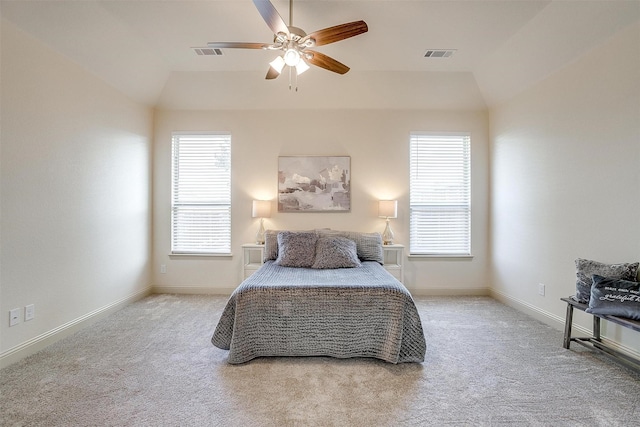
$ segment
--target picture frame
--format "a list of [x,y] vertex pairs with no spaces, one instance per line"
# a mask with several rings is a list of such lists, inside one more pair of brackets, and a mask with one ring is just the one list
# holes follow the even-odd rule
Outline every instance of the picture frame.
[[279,156],[278,161],[278,212],[351,212],[351,194],[350,189],[351,177],[350,156]]

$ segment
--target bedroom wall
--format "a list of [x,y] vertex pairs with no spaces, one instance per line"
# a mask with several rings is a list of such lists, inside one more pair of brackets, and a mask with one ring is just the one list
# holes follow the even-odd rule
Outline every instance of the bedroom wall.
[[[486,275],[488,264],[488,119],[486,111],[468,112],[413,110],[336,110],[286,109],[278,110],[156,111],[154,155],[154,227],[153,282],[155,291],[230,293],[241,281],[241,244],[254,241],[259,220],[251,218],[252,199],[275,199],[277,190],[277,169],[278,155],[343,155],[351,157],[352,181],[352,210],[348,213],[278,213],[274,202],[272,217],[265,220],[265,227],[275,229],[304,229],[326,227],[349,230],[383,232],[384,220],[377,217],[377,200],[390,198],[399,200],[399,217],[391,222],[398,243],[408,245],[408,140],[410,131],[469,131],[472,135],[472,249],[474,257],[470,259],[412,258],[405,260],[405,284],[414,293],[487,293]],[[170,151],[172,131],[199,131],[230,131],[232,136],[232,257],[196,257],[170,256]],[[161,264],[166,265],[166,274],[159,273]]]
[[[587,258],[611,263],[640,261],[640,84],[640,26],[637,22],[575,62],[505,104],[491,110],[492,261],[491,266],[493,292],[498,297],[560,327],[567,306],[558,299],[575,293],[575,258]],[[606,336],[640,352],[640,339],[629,331],[612,325],[607,327]],[[578,312],[576,321],[582,326],[590,330],[590,316]],[[538,296],[538,283],[546,284],[546,296]]]
[[[150,108],[135,103],[74,63],[23,33],[3,19],[1,38],[1,187],[0,322],[0,367],[34,351],[78,326],[148,291],[150,284],[150,160],[153,116]],[[8,327],[9,309],[21,308],[21,324]],[[35,304],[35,319],[25,322],[23,309],[27,304]]]

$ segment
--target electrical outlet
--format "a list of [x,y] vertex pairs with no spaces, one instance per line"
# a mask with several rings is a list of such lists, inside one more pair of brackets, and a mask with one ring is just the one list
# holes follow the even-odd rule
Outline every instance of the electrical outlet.
[[21,309],[17,308],[15,309],[10,310],[10,314],[9,327],[14,326],[20,323]]
[[160,272],[161,274],[165,274],[166,272],[166,266],[165,264],[161,264],[160,267]]
[[542,296],[545,296],[545,284],[539,283],[538,286],[538,294]]
[[35,315],[35,308],[34,304],[30,304],[30,305],[25,306],[25,321],[28,321],[34,319]]

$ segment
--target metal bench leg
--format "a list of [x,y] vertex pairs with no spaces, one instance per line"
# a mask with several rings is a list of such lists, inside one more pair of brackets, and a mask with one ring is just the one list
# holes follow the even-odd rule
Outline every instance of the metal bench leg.
[[[571,304],[567,304],[567,308],[566,315],[563,346],[566,350],[570,348],[571,336],[572,323],[573,311],[573,307]],[[598,332],[599,330],[599,324],[598,326]],[[594,330],[595,332],[595,327]]]
[[593,338],[598,341],[601,341],[600,330],[600,318],[596,316],[593,316]]

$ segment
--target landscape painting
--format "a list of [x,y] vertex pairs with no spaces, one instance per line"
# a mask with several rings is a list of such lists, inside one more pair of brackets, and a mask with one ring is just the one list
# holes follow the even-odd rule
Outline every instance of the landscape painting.
[[346,156],[285,156],[278,159],[278,212],[350,212],[350,157]]

